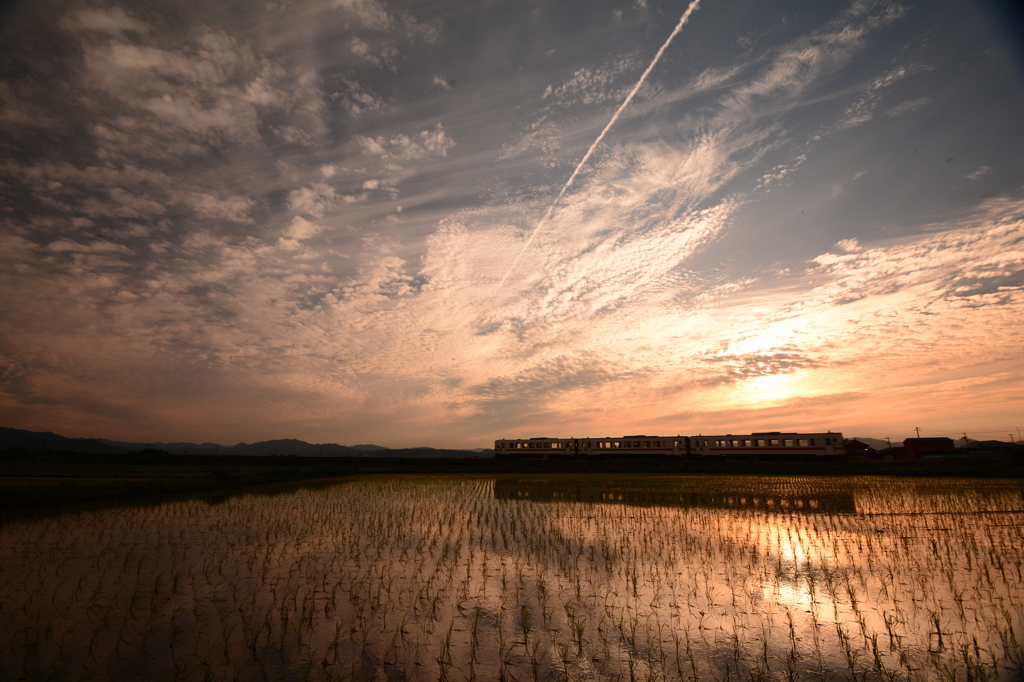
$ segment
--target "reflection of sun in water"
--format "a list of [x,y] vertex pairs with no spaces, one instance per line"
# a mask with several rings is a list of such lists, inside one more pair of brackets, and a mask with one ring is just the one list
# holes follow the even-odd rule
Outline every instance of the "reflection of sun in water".
[[780,581],[774,585],[764,585],[764,597],[785,606],[802,610],[808,610],[813,599],[807,581],[797,577],[810,563],[820,561],[820,544],[791,529],[769,522],[764,535],[766,549],[777,553],[786,569],[789,579]]

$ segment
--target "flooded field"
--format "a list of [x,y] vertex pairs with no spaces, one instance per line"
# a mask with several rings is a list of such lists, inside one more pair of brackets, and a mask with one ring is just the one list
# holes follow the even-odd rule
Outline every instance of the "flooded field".
[[509,478],[365,478],[279,496],[243,495],[215,505],[185,501],[5,522],[0,529],[0,680],[1021,680],[1024,663],[1024,504],[1021,481],[837,478],[532,476]]

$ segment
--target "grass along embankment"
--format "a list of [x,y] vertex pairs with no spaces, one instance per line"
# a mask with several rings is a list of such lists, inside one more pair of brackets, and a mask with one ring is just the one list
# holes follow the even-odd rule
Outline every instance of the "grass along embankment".
[[1024,478],[1024,462],[994,458],[956,458],[909,461],[828,461],[824,462],[692,461],[605,459],[601,460],[539,459],[348,457],[256,457],[149,454],[85,454],[13,449],[0,452],[0,510],[87,502],[128,500],[168,495],[191,494],[285,482],[308,481],[364,474],[502,475],[564,473],[684,475],[688,474],[821,476],[881,476],[977,478]]
[[88,502],[127,500],[169,495],[192,494],[260,485],[346,476],[354,472],[336,459],[328,462],[276,457],[246,457],[242,458],[197,456],[80,454],[45,451],[8,450],[0,453],[0,509],[16,509],[28,507],[64,505]]

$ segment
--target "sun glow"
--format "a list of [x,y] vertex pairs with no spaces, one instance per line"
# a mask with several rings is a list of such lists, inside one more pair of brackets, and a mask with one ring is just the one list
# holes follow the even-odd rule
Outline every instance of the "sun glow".
[[741,401],[758,405],[770,405],[784,402],[804,393],[805,384],[801,376],[802,372],[795,373],[775,374],[754,377],[741,383],[736,389],[737,397]]

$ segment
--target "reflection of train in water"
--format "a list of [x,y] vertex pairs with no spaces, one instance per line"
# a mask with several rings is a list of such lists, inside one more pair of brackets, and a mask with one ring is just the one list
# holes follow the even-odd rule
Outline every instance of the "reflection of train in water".
[[694,508],[738,509],[810,514],[819,513],[855,513],[857,509],[853,493],[825,481],[795,485],[787,482],[759,480],[756,484],[732,481],[718,488],[662,477],[573,478],[556,476],[552,478],[522,477],[499,479],[494,484],[494,498],[538,502],[581,502],[619,504],[631,506],[658,506]]
[[845,457],[842,433],[797,433],[765,432],[746,435],[650,436],[639,435],[616,438],[555,438],[501,439],[495,441],[495,455],[499,458],[653,458],[704,459],[710,458],[780,460],[785,459],[831,459]]

